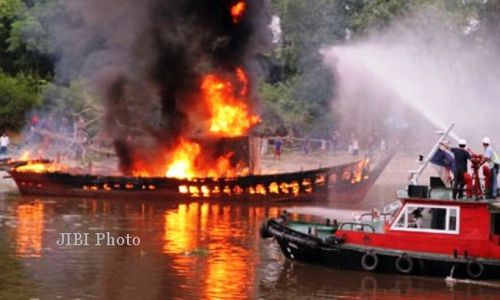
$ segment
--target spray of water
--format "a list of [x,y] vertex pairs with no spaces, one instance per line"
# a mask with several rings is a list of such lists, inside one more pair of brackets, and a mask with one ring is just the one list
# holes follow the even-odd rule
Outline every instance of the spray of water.
[[[464,137],[470,140],[469,144],[478,146],[482,137],[488,135],[494,138],[494,142],[500,143],[500,135],[497,129],[500,125],[500,52],[497,45],[488,39],[487,30],[480,30],[483,24],[475,22],[475,28],[455,22],[441,12],[431,7],[427,7],[402,20],[398,20],[382,33],[373,34],[366,38],[346,45],[327,48],[323,50],[326,64],[334,70],[338,83],[336,90],[337,108],[345,112],[368,107],[375,111],[384,107],[383,119],[391,118],[390,114],[397,114],[402,106],[411,109],[438,128],[445,128],[448,124],[453,122],[457,124],[453,138]],[[413,127],[419,131],[418,122]],[[358,118],[359,122],[367,121],[363,118]]]

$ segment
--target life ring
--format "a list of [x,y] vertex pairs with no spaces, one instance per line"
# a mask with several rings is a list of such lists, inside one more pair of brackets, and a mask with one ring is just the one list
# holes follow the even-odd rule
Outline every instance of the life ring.
[[367,251],[363,256],[361,260],[361,265],[365,271],[372,271],[376,269],[378,265],[378,256],[372,251]]
[[484,268],[483,264],[475,260],[471,260],[467,263],[466,270],[467,274],[472,278],[476,279],[481,277],[482,276],[484,272]]
[[395,262],[395,266],[397,270],[398,271],[404,274],[408,274],[412,272],[414,266],[413,259],[406,254],[402,254],[397,258]]

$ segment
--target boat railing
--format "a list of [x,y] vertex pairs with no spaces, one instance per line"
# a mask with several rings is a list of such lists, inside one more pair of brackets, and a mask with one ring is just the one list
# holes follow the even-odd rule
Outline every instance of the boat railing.
[[364,229],[366,228],[370,231],[374,233],[377,231],[375,229],[372,225],[364,223],[350,222],[345,222],[340,225],[339,230],[361,231],[368,231]]
[[362,220],[367,218],[372,222],[376,222],[381,220],[385,222],[385,221],[390,220],[390,219],[392,216],[392,214],[383,212],[375,212],[377,213],[372,212],[369,212],[361,214],[360,218],[361,222]]

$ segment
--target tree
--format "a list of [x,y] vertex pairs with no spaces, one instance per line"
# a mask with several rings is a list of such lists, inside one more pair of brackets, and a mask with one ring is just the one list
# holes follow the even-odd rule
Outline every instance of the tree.
[[91,138],[98,133],[100,123],[104,115],[104,109],[98,98],[88,92],[88,90],[83,80],[73,80],[68,87],[57,85],[52,83],[45,85],[43,92],[43,109],[44,113],[56,118],[58,122],[65,118],[69,118],[71,125],[74,120],[81,117],[85,123],[85,129]]
[[26,7],[22,1],[18,0],[5,0],[0,2],[0,69],[11,74],[15,74],[19,71],[16,67],[16,54],[8,51],[10,34],[12,25],[26,9]]
[[[48,32],[48,27],[51,20],[61,13],[61,7],[54,0],[46,0],[42,1],[38,1],[34,4],[29,4],[32,2],[27,0],[28,5],[20,5],[10,22],[8,38],[5,39],[7,47],[5,51],[15,58],[13,62],[14,67],[12,71],[31,71],[37,78],[52,79],[54,72],[54,67],[53,58],[56,52],[50,46],[50,40]],[[11,1],[20,1],[18,0],[8,0]]]
[[330,71],[323,66],[323,59],[320,52],[321,48],[344,39],[346,26],[344,1],[318,0],[311,1],[291,0],[274,0],[273,6],[276,13],[280,18],[282,33],[282,42],[269,56],[266,62],[266,68],[273,70],[261,87],[264,110],[272,112],[263,116],[265,126],[285,126],[290,130],[304,134],[310,131],[320,123],[328,122],[331,126],[330,103],[333,97],[333,90],[335,85],[334,78]]
[[4,73],[0,73],[0,127],[4,130],[8,128],[18,130],[24,125],[25,115],[30,109],[41,105],[41,98],[38,93],[39,85],[31,77],[23,74],[20,74],[14,77],[8,75]]

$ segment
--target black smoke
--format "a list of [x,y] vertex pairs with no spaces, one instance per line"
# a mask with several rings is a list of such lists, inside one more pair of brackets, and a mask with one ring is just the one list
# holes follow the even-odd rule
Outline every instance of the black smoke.
[[[256,54],[266,49],[271,37],[268,27],[269,20],[265,0],[245,0],[246,9],[239,22],[234,22],[230,8],[240,1],[230,0],[97,0],[67,0],[62,2],[63,9],[60,17],[55,19],[52,34],[54,45],[59,51],[58,77],[63,81],[82,76],[90,81],[103,99],[106,109],[106,114],[104,130],[113,138],[116,152],[120,159],[120,167],[124,173],[130,173],[137,159],[144,165],[156,164],[165,149],[171,148],[180,136],[203,135],[203,109],[199,106],[201,77],[208,73],[233,74],[236,67],[242,67],[248,71],[252,83],[256,68],[253,63]],[[251,101],[257,98],[254,94]]]

